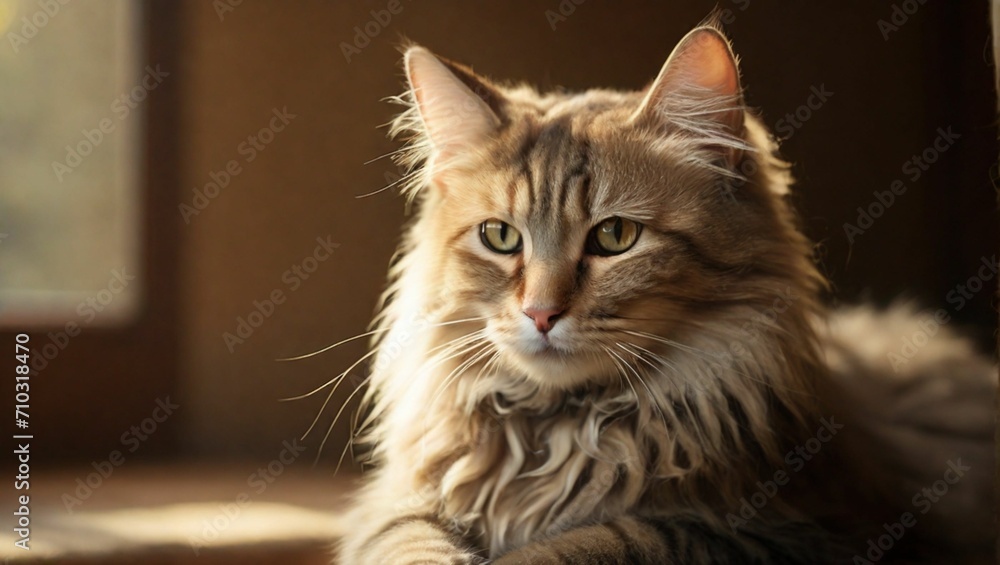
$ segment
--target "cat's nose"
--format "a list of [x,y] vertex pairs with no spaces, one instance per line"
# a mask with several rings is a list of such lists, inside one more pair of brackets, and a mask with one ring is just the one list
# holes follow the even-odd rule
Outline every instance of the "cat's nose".
[[537,308],[529,307],[523,311],[525,315],[533,320],[538,331],[542,333],[546,333],[550,331],[559,317],[563,314],[564,310],[560,308],[544,307]]

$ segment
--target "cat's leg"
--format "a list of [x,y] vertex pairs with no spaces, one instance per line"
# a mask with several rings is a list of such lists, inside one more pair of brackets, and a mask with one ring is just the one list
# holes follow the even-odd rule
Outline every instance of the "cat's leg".
[[466,546],[435,517],[430,515],[403,515],[383,522],[376,528],[367,528],[365,532],[350,535],[343,545],[337,563],[341,565],[368,564],[380,563],[406,565],[470,565],[484,563],[485,558]]
[[469,547],[453,529],[435,513],[437,494],[433,485],[426,484],[421,488],[400,488],[401,476],[385,472],[376,477],[358,493],[351,512],[345,517],[345,531],[338,545],[338,565],[400,564],[405,565],[428,564],[462,565],[484,563],[485,552],[476,553],[476,548]]
[[626,563],[641,565],[700,565],[745,564],[820,565],[832,562],[831,546],[821,533],[806,525],[786,525],[769,532],[763,528],[739,534],[691,513],[660,518],[625,516],[606,522],[578,527],[514,550],[493,561],[494,565],[549,564],[607,565]]

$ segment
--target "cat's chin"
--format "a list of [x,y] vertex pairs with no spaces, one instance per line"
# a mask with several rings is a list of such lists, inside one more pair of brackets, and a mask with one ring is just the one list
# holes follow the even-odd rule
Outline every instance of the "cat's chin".
[[569,352],[553,348],[547,348],[529,352],[515,351],[507,355],[509,363],[520,373],[524,374],[529,380],[546,389],[551,388],[567,389],[576,387],[588,382],[594,382],[607,373],[608,368],[597,360],[594,356],[576,352]]

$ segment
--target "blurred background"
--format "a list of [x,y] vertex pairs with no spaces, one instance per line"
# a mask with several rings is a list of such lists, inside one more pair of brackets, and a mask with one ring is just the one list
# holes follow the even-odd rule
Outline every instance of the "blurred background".
[[[402,90],[399,46],[405,37],[496,79],[527,82],[543,89],[641,88],[653,78],[678,39],[717,7],[741,60],[747,101],[780,138],[797,180],[794,197],[805,231],[817,244],[817,260],[832,282],[831,305],[911,299],[923,309],[946,309],[953,325],[991,351],[996,325],[995,282],[979,266],[996,264],[996,103],[988,2],[691,0],[677,1],[546,0],[505,2],[260,0],[166,1],[0,0],[0,273],[0,343],[12,349],[17,333],[31,336],[30,426],[37,523],[66,534],[65,518],[146,502],[234,501],[242,491],[276,502],[333,509],[352,473],[349,454],[338,479],[331,478],[348,436],[353,400],[333,427],[333,417],[365,375],[359,364],[321,412],[327,390],[299,400],[278,402],[317,389],[365,353],[364,339],[298,362],[275,361],[312,352],[367,330],[404,217],[404,203],[390,189],[360,198],[396,181],[401,173],[385,155],[396,148],[382,126],[399,110],[384,100]],[[254,474],[267,467],[299,478],[272,482]],[[3,505],[14,505],[16,493],[5,480]],[[97,471],[99,488],[79,488]],[[258,491],[254,478],[282,486]]]

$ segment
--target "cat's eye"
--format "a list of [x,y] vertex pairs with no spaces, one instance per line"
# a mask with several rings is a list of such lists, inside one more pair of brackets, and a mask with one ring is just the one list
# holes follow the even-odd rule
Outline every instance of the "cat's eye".
[[485,221],[481,225],[480,232],[480,236],[483,243],[487,248],[497,253],[506,254],[512,254],[518,252],[522,249],[522,237],[519,231],[505,222],[494,219]]
[[605,256],[618,255],[630,249],[636,242],[642,230],[642,225],[634,221],[619,217],[612,217],[603,221],[593,228],[588,236],[587,247],[587,252],[594,255]]

